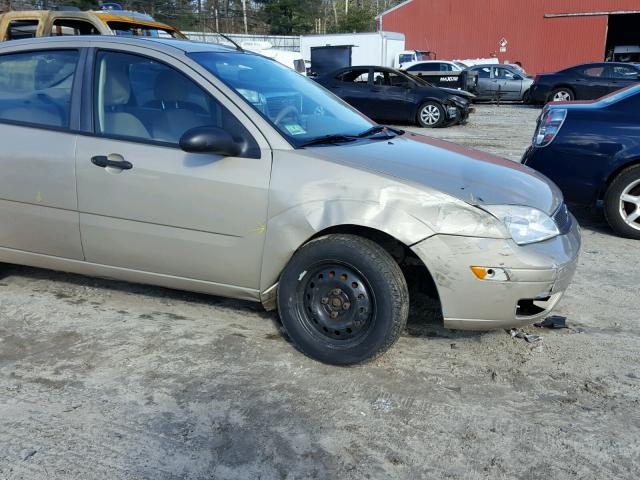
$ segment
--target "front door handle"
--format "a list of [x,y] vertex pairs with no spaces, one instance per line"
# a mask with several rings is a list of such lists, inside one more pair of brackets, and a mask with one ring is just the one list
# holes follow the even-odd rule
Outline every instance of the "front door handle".
[[123,159],[121,160],[110,160],[107,156],[99,155],[91,158],[91,162],[96,166],[104,168],[109,167],[116,168],[122,170],[128,170],[133,168],[132,163]]

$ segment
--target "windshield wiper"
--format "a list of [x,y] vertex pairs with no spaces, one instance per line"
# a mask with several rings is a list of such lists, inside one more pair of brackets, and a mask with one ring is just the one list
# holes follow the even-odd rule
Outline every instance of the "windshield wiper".
[[[374,139],[388,139],[405,133],[404,130],[397,129],[392,127],[377,125],[357,135],[344,135],[340,134],[328,135],[312,139],[303,143],[299,147],[301,148],[314,145],[327,144],[342,143],[349,142],[364,138],[371,137]],[[386,135],[374,137],[372,136],[384,132],[389,132],[394,135]]]
[[[393,136],[403,135],[405,133],[404,130],[398,129],[392,127],[381,125],[377,125],[357,135],[358,138],[362,138],[367,137],[383,132],[387,131],[393,133]],[[384,137],[379,138],[387,138],[391,136],[387,135]]]
[[345,135],[326,135],[306,141],[300,145],[300,148],[315,145],[326,144],[341,143],[354,141],[359,138],[355,136]]

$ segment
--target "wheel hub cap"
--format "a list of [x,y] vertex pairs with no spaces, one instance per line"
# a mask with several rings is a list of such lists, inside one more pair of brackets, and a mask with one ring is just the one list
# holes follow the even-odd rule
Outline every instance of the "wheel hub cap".
[[554,95],[553,100],[556,101],[570,101],[571,97],[568,91],[559,91]]
[[619,212],[623,220],[630,226],[635,229],[640,230],[640,180],[636,180],[625,188],[620,198]]
[[421,118],[423,122],[429,125],[432,125],[437,123],[440,117],[440,111],[436,106],[432,105],[428,105],[421,111]]
[[335,264],[327,264],[317,268],[308,274],[299,289],[299,293],[303,295],[302,301],[301,318],[308,329],[333,340],[347,340],[364,334],[370,326],[373,313],[373,300],[368,286],[363,276],[354,269],[343,265]]

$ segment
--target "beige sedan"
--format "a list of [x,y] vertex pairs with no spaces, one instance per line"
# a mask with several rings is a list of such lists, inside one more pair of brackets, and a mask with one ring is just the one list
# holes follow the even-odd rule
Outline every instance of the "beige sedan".
[[0,47],[0,163],[0,261],[158,285],[262,302],[267,309],[278,308],[283,327],[300,351],[327,363],[346,364],[366,361],[390,348],[405,327],[409,306],[408,271],[418,272],[423,286],[441,303],[445,326],[461,329],[501,328],[534,322],[548,314],[564,293],[575,271],[580,245],[579,225],[566,209],[560,191],[544,177],[519,164],[374,123],[313,82],[271,60],[245,51],[183,41],[102,37],[70,37],[9,42]]

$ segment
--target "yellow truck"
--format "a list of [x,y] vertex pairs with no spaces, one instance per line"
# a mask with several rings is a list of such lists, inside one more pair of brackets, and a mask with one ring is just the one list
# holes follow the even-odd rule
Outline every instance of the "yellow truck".
[[82,35],[114,35],[141,36],[161,38],[187,38],[184,34],[174,27],[156,21],[151,17],[141,13],[118,10],[96,11],[32,10],[34,11],[11,11],[0,15],[0,41],[13,40],[27,38],[53,36]]

